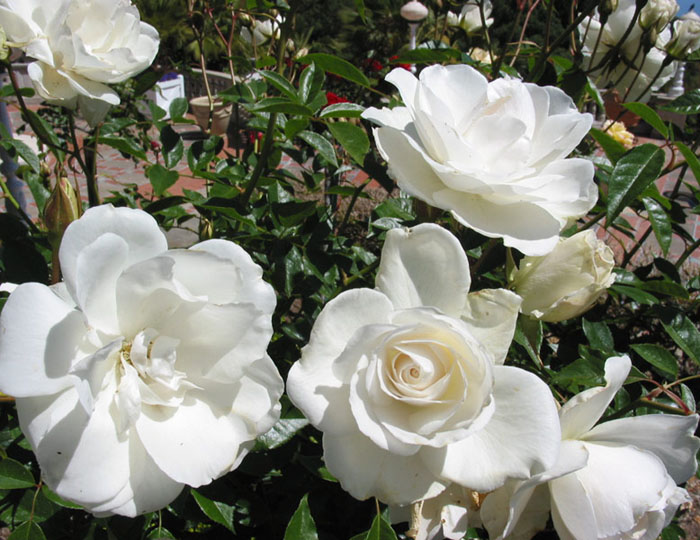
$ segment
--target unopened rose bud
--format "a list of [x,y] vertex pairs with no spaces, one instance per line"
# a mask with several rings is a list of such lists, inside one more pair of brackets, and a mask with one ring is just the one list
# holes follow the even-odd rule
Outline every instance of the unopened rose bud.
[[199,237],[201,241],[209,240],[213,238],[214,230],[213,224],[210,220],[205,218],[201,218],[199,228]]
[[9,48],[6,42],[6,35],[3,28],[0,26],[0,61],[4,61],[8,59],[9,55]]
[[640,27],[645,30],[655,29],[657,33],[662,31],[669,23],[679,10],[679,6],[675,0],[649,0],[645,6],[641,9],[638,20]]
[[599,14],[603,17],[607,17],[612,13],[618,8],[619,0],[602,0],[598,7]]
[[44,211],[44,222],[48,231],[48,237],[53,249],[58,249],[64,233],[69,224],[78,219],[81,214],[81,206],[79,198],[73,187],[65,176],[60,176],[57,181],[55,187],[46,204]]
[[700,17],[694,12],[688,12],[674,23],[674,33],[673,37],[666,46],[667,53],[672,57],[678,59],[684,59],[700,48]]
[[614,281],[612,270],[614,266],[613,252],[605,243],[598,239],[593,231],[587,230],[565,239],[561,239],[552,252],[545,256],[527,256],[522,259],[518,269],[513,273],[510,285],[523,299],[521,309],[522,313],[549,322],[557,322],[569,319],[580,315],[592,307],[596,301]]

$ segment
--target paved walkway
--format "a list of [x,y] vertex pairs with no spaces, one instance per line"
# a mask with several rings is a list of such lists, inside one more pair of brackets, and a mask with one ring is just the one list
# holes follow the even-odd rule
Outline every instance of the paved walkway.
[[[108,146],[99,146],[97,162],[99,192],[102,199],[110,196],[112,192],[118,192],[135,185],[140,193],[150,197],[152,190],[144,171],[144,164],[122,156],[120,152]],[[179,180],[168,192],[174,195],[180,195],[186,189],[205,193],[205,183],[203,179],[192,178],[184,158],[177,168],[181,175]],[[654,258],[664,256],[652,233],[647,239],[633,260],[633,264],[646,264]],[[691,213],[691,197],[686,197],[681,202],[686,214],[685,230],[694,238],[700,238],[700,215]],[[611,237],[606,240],[616,252],[618,263],[622,260],[622,245],[629,247],[635,241],[619,232],[611,229],[606,233]],[[622,215],[631,224],[635,239],[641,238],[650,226],[650,221],[627,210]],[[197,241],[196,234],[179,231],[171,232],[170,240],[173,245],[184,246]],[[699,274],[700,262],[700,247],[686,261],[683,268],[686,275],[693,276]],[[657,185],[661,193],[669,193],[675,185],[678,177],[678,170],[658,180]],[[671,261],[675,262],[685,249],[684,241],[675,234],[669,256]],[[366,180],[366,175],[358,171],[352,171],[346,178],[354,183]],[[21,124],[19,112],[15,106],[10,106],[11,115],[15,129]],[[33,218],[37,218],[37,209],[30,194],[26,197],[30,202],[28,212]],[[83,177],[77,176],[83,199],[87,200],[87,192]],[[698,186],[698,182],[689,170],[683,181]],[[297,168],[301,167],[287,158],[282,164],[286,167]],[[155,155],[150,151],[148,155],[150,163],[155,163]],[[686,187],[682,187],[681,192],[690,196],[690,190]],[[637,142],[659,142],[652,139],[644,139]],[[599,235],[604,238],[606,234],[603,229],[599,229]],[[190,126],[181,126],[182,129],[190,129]],[[186,141],[186,145],[192,144]]]

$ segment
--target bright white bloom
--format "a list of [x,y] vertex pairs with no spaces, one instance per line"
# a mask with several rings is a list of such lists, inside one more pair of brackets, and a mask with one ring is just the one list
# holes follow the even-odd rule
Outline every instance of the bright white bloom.
[[689,501],[687,492],[676,485],[685,481],[696,473],[696,454],[700,447],[700,439],[693,436],[698,423],[698,416],[652,415],[629,417],[609,421],[595,426],[624,382],[631,367],[630,358],[624,356],[608,358],[605,368],[606,386],[583,391],[568,401],[559,412],[563,439],[559,460],[553,468],[524,482],[510,481],[505,487],[487,495],[481,510],[481,517],[491,538],[528,539],[545,527],[550,508],[555,529],[562,540],[586,539],[625,540],[654,540],[671,520],[681,503]]
[[[447,23],[451,26],[458,26],[462,28],[469,34],[477,32],[483,27],[479,3],[473,0],[464,4],[458,16],[454,12],[448,11],[447,16]],[[486,27],[490,27],[494,19],[490,17],[493,7],[491,0],[483,0],[483,8]]]
[[[638,101],[647,102],[652,91],[656,91],[672,78],[677,68],[674,62],[661,69],[666,55],[663,50],[670,38],[670,32],[668,28],[659,33],[654,45],[646,54],[643,45],[643,28],[638,24],[633,24],[616,57],[606,61],[604,65],[600,65],[604,58],[621,40],[634,19],[635,7],[635,0],[620,0],[617,9],[610,14],[602,29],[598,13],[583,20],[579,27],[579,33],[583,40],[582,52],[584,56],[584,68],[588,70],[593,69],[590,76],[599,88],[615,86],[625,102]],[[649,84],[658,76],[652,85],[649,89]]]
[[590,230],[585,230],[565,239],[561,239],[552,252],[543,257],[524,257],[511,277],[511,286],[523,299],[521,311],[526,314],[550,322],[556,322],[576,317],[591,308],[597,300],[614,281],[615,277],[612,271],[615,264],[613,251]]
[[485,290],[469,294],[470,278],[467,258],[457,238],[437,225],[427,224],[388,232],[374,289],[347,290],[328,303],[316,320],[308,346],[302,350],[302,358],[291,367],[287,383],[288,395],[314,425],[323,432],[324,459],[329,470],[353,496],[361,500],[374,496],[387,503],[403,505],[438,495],[450,481],[481,492],[498,488],[508,477],[527,478],[539,467],[549,467],[557,459],[559,429],[554,401],[546,385],[537,377],[521,369],[503,365],[514,331],[520,297],[503,289]]
[[106,84],[122,82],[146,69],[152,62],[158,50],[159,40],[157,31],[151,26],[141,21],[137,8],[128,0],[0,0],[0,19],[7,35],[7,39],[37,61],[29,65],[28,72],[38,93],[49,102],[72,108],[78,106],[86,120],[93,125],[101,121],[110,106],[120,103],[119,95]]
[[81,505],[97,515],[120,514],[130,516],[163,508],[181,492],[183,485],[200,486],[236,468],[258,437],[278,420],[283,383],[265,349],[272,335],[271,315],[276,301],[273,289],[262,280],[262,271],[244,250],[228,240],[209,240],[186,250],[167,250],[166,240],[152,217],[143,211],[109,206],[94,207],[67,228],[59,253],[64,282],[50,288],[37,283],[22,284],[10,295],[0,317],[0,391],[16,397],[20,426],[36,454],[45,483],[61,496]]
[[387,80],[399,89],[405,107],[368,109],[361,115],[381,126],[373,131],[378,150],[388,162],[389,170],[402,189],[433,206],[448,210],[463,224],[489,237],[502,238],[507,246],[512,246],[529,255],[542,255],[552,250],[563,228],[573,219],[586,214],[596,202],[598,192],[593,180],[594,166],[587,160],[575,158],[565,159],[589,131],[592,121],[591,115],[579,113],[571,99],[562,91],[553,87],[541,87],[514,79],[498,79],[490,83],[476,70],[466,65],[436,66],[422,70],[419,81],[405,69],[396,69],[387,74]]
[[263,20],[252,19],[251,28],[243,27],[241,30],[241,37],[248,43],[254,43],[256,46],[264,43],[271,38],[278,39],[280,34],[281,25],[284,23],[285,19],[282,15],[278,14],[274,19],[266,18]]
[[667,44],[667,52],[676,58],[684,59],[700,48],[700,16],[694,12],[688,12],[674,23],[674,34],[673,39]]
[[670,22],[679,10],[679,6],[675,0],[648,0],[640,12],[638,22],[643,29],[649,29],[654,28],[657,32],[661,32]]
[[480,494],[455,484],[451,484],[441,493],[433,498],[406,506],[391,506],[390,511],[391,518],[393,523],[410,522],[411,528],[406,535],[417,540],[431,540],[437,538],[444,538],[452,540],[461,540],[466,534],[470,527],[481,527],[479,515]]

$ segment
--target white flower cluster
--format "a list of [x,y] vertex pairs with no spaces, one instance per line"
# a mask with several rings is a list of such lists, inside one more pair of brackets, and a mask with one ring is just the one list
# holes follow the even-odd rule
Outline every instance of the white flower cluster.
[[124,81],[146,69],[153,62],[159,46],[158,32],[151,26],[141,21],[137,8],[128,0],[0,0],[0,20],[11,46],[22,48],[28,56],[37,61],[28,66],[28,73],[39,95],[50,102],[73,109],[79,107],[83,116],[93,126],[102,120],[109,107],[120,103],[119,95],[107,85]]

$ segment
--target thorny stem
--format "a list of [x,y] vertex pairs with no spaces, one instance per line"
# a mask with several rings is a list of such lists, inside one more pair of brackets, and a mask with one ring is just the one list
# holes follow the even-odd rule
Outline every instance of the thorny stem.
[[86,166],[84,170],[86,176],[86,180],[88,191],[88,198],[90,207],[96,206],[100,204],[99,193],[97,183],[97,159],[97,148],[100,130],[99,125],[94,130],[92,138],[91,145],[84,145],[83,149],[85,155],[84,162]]
[[342,284],[335,289],[328,299],[329,300],[335,297],[346,288],[354,282],[361,278],[365,275],[374,271],[378,267],[379,263],[379,259],[376,260],[361,270],[350,276],[344,279]]
[[483,33],[486,41],[489,54],[489,58],[493,58],[493,54],[492,45],[488,28],[486,24],[486,18],[484,10],[484,2],[480,1],[478,4]]
[[583,231],[590,228],[604,217],[607,213],[603,211],[595,215],[595,216],[580,227],[579,232]]
[[548,47],[550,38],[551,30],[551,25],[553,13],[554,3],[555,2],[551,1],[549,3],[546,23],[544,44],[545,48]]
[[600,423],[605,422],[622,417],[627,413],[638,407],[649,407],[664,412],[679,415],[686,415],[686,413],[681,409],[677,407],[656,402],[645,397],[641,397],[625,406],[619,410],[603,418]]
[[361,193],[367,186],[371,182],[371,178],[367,178],[360,186],[356,187],[355,191],[354,191],[343,219],[338,229],[338,234],[340,234],[344,229],[348,222],[353,208]]
[[620,266],[623,268],[629,264],[634,256],[644,243],[650,235],[653,227],[649,226],[642,236],[635,244],[630,251],[626,253]]

